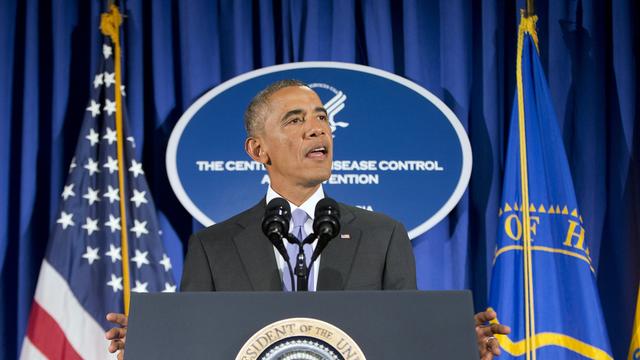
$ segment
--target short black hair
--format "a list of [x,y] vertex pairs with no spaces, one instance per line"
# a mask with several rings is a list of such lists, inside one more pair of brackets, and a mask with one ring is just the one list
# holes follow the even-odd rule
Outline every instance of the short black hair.
[[298,86],[308,86],[304,82],[293,79],[284,79],[272,83],[262,90],[252,99],[244,113],[244,126],[248,137],[253,136],[263,128],[267,108],[269,105],[271,95],[280,90],[287,87]]

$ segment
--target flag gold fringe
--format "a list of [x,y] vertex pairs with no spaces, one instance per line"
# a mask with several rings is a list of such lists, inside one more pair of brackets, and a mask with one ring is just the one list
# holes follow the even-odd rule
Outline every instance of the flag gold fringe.
[[524,100],[524,91],[522,73],[522,61],[525,33],[531,34],[537,46],[537,37],[535,29],[535,25],[537,20],[537,16],[525,16],[523,11],[518,34],[517,73],[516,71],[517,85],[518,113],[521,181],[522,207],[523,239],[524,278],[525,312],[525,356],[527,360],[536,360],[535,344],[533,344],[535,332],[535,313],[533,287],[533,277],[530,224],[528,180],[527,149]]
[[122,15],[117,6],[111,4],[108,13],[102,13],[100,27],[103,34],[110,37],[114,45],[115,83],[116,119],[117,151],[119,183],[119,188],[121,224],[121,242],[122,264],[124,304],[124,309],[125,315],[129,315],[130,295],[130,281],[129,254],[126,211],[124,173],[125,175],[124,152],[122,98],[121,90],[122,86],[121,55],[121,51],[119,37],[120,26],[122,25]]

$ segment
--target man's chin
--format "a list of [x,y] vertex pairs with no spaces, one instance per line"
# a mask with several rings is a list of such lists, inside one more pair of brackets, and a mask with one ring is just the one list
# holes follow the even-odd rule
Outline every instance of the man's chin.
[[309,186],[315,186],[321,184],[329,179],[331,175],[331,171],[317,171],[319,172],[315,172],[308,174],[310,175],[307,180],[309,181],[307,182]]

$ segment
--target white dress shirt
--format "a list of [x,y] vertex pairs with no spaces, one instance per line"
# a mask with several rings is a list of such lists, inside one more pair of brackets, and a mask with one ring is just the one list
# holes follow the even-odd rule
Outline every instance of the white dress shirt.
[[[292,214],[298,208],[303,210],[308,216],[307,220],[304,225],[305,234],[309,234],[313,233],[313,224],[316,205],[324,196],[322,185],[321,184],[317,191],[302,204],[299,207],[289,202]],[[282,282],[285,276],[289,276],[288,268],[285,260],[274,247],[274,252],[281,277]],[[314,284],[308,288],[311,292],[317,290],[318,273],[321,259],[321,255],[314,263],[312,270],[314,273]],[[269,186],[266,197],[267,205],[273,198],[282,197]],[[293,229],[293,222],[290,223],[289,233],[291,233]],[[314,250],[318,241],[314,241],[311,245]]]

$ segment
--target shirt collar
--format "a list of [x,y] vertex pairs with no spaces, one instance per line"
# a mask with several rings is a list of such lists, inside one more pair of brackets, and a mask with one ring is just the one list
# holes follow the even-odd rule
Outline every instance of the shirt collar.
[[[298,207],[287,200],[291,208],[291,212],[292,212],[299,208],[306,212],[310,219],[314,219],[315,211],[316,206],[319,201],[325,197],[322,186],[321,184],[312,196],[308,198],[305,202]],[[266,200],[267,205],[272,199],[279,197],[283,197],[274,190],[269,186],[267,191]]]

